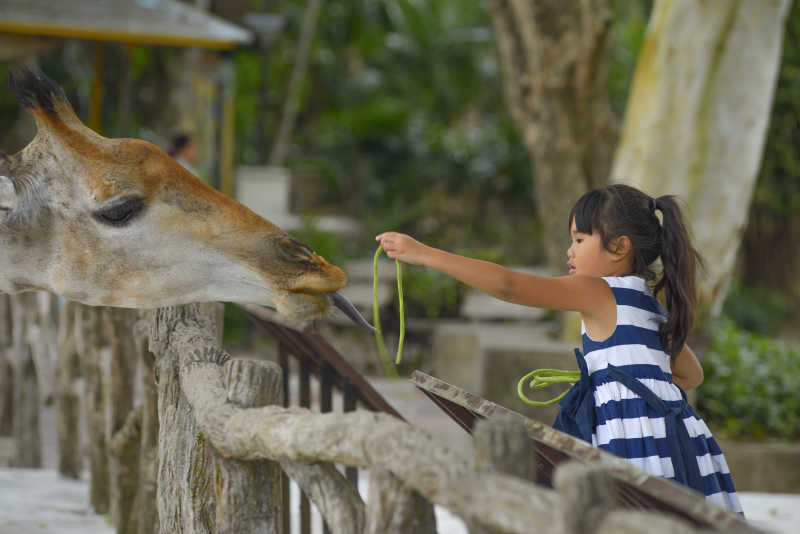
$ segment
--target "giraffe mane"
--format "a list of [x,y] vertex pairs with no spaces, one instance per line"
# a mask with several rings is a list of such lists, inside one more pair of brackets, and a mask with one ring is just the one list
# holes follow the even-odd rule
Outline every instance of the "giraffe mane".
[[39,109],[52,114],[57,114],[56,106],[61,102],[69,105],[63,89],[40,71],[26,67],[17,71],[10,71],[8,77],[9,87],[17,99],[27,108],[32,110]]

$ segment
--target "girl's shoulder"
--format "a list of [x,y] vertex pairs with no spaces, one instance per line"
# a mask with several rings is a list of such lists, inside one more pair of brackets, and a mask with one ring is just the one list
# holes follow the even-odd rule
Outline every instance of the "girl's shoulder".
[[654,296],[648,284],[643,278],[633,275],[618,277],[602,277],[610,286],[617,305],[631,306],[649,312],[663,316],[667,315],[664,309]]
[[617,288],[634,290],[642,292],[651,296],[652,294],[646,281],[641,277],[634,275],[628,275],[626,276],[617,276],[601,277],[612,289]]

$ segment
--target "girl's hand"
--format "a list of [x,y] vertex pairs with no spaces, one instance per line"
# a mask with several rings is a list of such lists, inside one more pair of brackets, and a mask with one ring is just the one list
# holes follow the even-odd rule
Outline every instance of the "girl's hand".
[[388,257],[402,261],[414,265],[423,265],[428,247],[407,235],[395,232],[386,232],[379,235],[375,238],[380,244],[386,253]]

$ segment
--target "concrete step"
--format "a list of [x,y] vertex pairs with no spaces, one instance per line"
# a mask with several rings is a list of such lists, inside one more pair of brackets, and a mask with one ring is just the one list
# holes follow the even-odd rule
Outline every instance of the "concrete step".
[[518,320],[539,321],[543,319],[545,315],[545,310],[538,308],[520,305],[503,301],[482,292],[476,291],[470,291],[465,298],[460,310],[461,315],[467,319],[482,320]]
[[[538,321],[544,318],[545,310],[511,303],[500,300],[477,290],[470,290],[466,297],[461,309],[461,314],[464,318],[479,320],[519,320]],[[511,266],[510,268],[518,272],[540,276],[550,276],[547,268],[543,266]]]

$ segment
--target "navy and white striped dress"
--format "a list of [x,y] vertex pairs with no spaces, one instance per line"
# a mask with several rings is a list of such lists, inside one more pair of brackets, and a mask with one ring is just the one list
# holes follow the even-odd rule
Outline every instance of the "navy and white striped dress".
[[[591,444],[623,458],[651,474],[675,480],[676,474],[667,433],[668,425],[665,417],[653,408],[653,402],[661,402],[652,398],[647,402],[622,383],[619,371],[636,379],[675,412],[673,420],[677,422],[682,418],[688,433],[684,443],[693,450],[698,467],[690,466],[702,491],[710,501],[733,512],[741,513],[742,509],[727,465],[721,450],[704,422],[684,399],[681,389],[673,383],[669,356],[659,338],[658,327],[665,319],[664,310],[653,296],[645,281],[637,276],[604,277],[611,288],[616,302],[617,318],[616,329],[608,339],[598,342],[590,339],[582,325],[583,349],[595,404],[595,425]],[[633,382],[634,389],[642,389]]]

